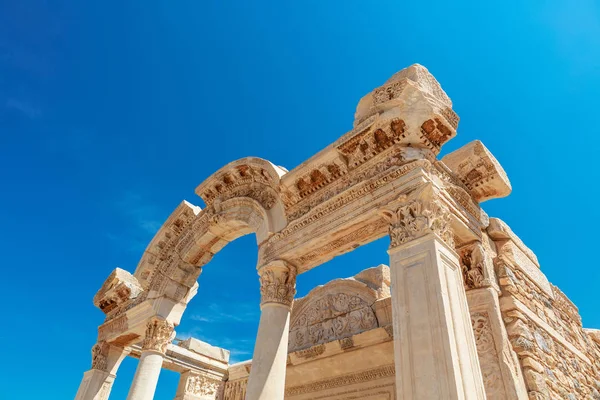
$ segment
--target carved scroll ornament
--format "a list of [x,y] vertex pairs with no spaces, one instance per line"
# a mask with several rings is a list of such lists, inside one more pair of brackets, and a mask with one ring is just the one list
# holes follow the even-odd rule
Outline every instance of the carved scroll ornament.
[[142,350],[153,350],[165,354],[168,345],[174,337],[175,332],[173,324],[163,319],[153,318],[148,322],[144,340],[142,344]]
[[270,303],[281,304],[291,308],[296,291],[295,287],[296,277],[296,273],[295,268],[279,261],[277,261],[260,268],[259,273],[260,277],[261,295],[261,306]]
[[396,247],[423,236],[429,233],[434,233],[449,246],[454,248],[454,239],[450,224],[451,219],[450,214],[446,207],[435,200],[414,200],[392,211],[386,211],[384,214],[390,221],[389,233],[391,242],[390,248]]

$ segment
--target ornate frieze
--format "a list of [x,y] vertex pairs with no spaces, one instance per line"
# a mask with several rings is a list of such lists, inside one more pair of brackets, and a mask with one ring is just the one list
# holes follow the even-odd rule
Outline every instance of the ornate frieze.
[[[273,171],[266,171],[276,168],[271,165],[266,165],[268,162],[256,159],[248,159],[248,162],[243,162],[244,160],[224,168],[196,189],[197,194],[210,206],[216,199],[223,200],[238,196],[252,197],[258,200],[262,196],[261,191],[268,187],[274,188],[278,187],[278,180],[277,173]],[[275,197],[264,197],[265,203],[260,202],[266,209],[270,209],[275,203]]]
[[390,248],[396,247],[423,236],[429,233],[434,233],[450,247],[454,249],[454,239],[450,224],[451,218],[450,213],[446,207],[436,200],[419,200],[410,200],[407,204],[397,208],[393,211],[387,210],[382,214],[390,221],[389,233],[391,242]]
[[175,333],[173,324],[166,320],[157,318],[152,318],[147,324],[145,335],[142,345],[142,350],[153,350],[165,354],[168,345],[174,337]]
[[346,157],[349,169],[353,169],[377,155],[397,143],[405,137],[406,123],[401,119],[397,118],[390,121],[379,127],[374,126],[370,127],[359,133],[345,142],[337,146],[338,151]]
[[111,320],[106,322],[98,327],[98,340],[103,341],[111,336],[115,336],[125,331],[128,327],[128,323],[127,316],[123,314]]
[[189,375],[185,389],[185,393],[197,396],[211,396],[216,397],[219,392],[222,382],[212,378],[207,377],[203,375]]
[[308,296],[303,300],[309,304],[304,304],[299,314],[293,313],[292,317],[293,323],[290,329],[288,351],[295,351],[339,339],[346,338],[364,331],[376,328],[378,324],[375,314],[368,303],[359,296],[346,293],[332,293],[312,299]]
[[280,304],[291,308],[296,291],[295,285],[296,283],[296,271],[294,267],[282,261],[275,261],[263,266],[259,270],[261,297],[261,306],[268,304]]
[[366,382],[380,379],[395,376],[395,368],[393,364],[355,373],[349,374],[314,382],[307,384],[286,388],[285,395],[291,397],[313,392],[318,392],[333,388]]

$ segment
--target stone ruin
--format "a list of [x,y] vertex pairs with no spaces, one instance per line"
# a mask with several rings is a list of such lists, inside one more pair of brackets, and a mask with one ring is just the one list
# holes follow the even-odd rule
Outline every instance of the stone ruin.
[[[485,146],[476,140],[438,160],[441,146],[455,136],[459,120],[446,93],[425,67],[414,65],[399,72],[359,102],[352,130],[290,172],[261,158],[245,158],[226,165],[198,186],[196,193],[206,202],[204,209],[184,201],[173,212],[150,243],[133,274],[117,268],[94,297],[94,304],[105,313],[92,354],[92,368],[84,374],[76,400],[107,400],[121,360],[128,355],[141,359],[127,399],[152,400],[161,368],[173,369],[182,375],[175,399],[184,400],[371,399],[600,399],[600,330],[584,329],[576,306],[542,274],[536,255],[500,219],[488,217],[479,203],[508,195],[512,189],[504,169]],[[259,248],[257,268],[261,287],[261,317],[252,361],[230,365],[229,352],[194,339],[176,343],[174,332],[189,301],[197,294],[201,270],[229,241],[254,232]],[[351,278],[335,280],[312,290],[306,297],[294,300],[296,276],[382,236],[390,236],[389,264],[368,269]]]

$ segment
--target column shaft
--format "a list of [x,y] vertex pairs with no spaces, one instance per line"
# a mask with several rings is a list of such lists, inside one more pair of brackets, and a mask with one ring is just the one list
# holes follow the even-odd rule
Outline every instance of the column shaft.
[[107,400],[112,388],[115,377],[116,376],[109,373],[109,372],[92,369],[85,372],[84,376],[74,400]]
[[162,353],[151,350],[147,350],[142,352],[139,362],[127,399],[130,400],[152,400],[155,392],[161,370],[164,357]]
[[261,315],[252,363],[252,367],[247,390],[246,400],[279,400],[284,398],[287,355],[290,312],[289,308],[279,305],[269,305],[263,307]]
[[74,400],[107,400],[111,392],[114,381],[116,377],[116,373],[122,361],[129,352],[129,351],[109,344],[105,342],[99,342],[92,349],[92,369],[86,371]]
[[261,315],[246,395],[246,400],[284,400],[288,341],[289,332],[290,312],[295,292],[295,286],[296,272],[295,268],[282,261],[274,261],[259,269],[261,288]]
[[167,347],[174,337],[175,333],[173,324],[165,320],[154,317],[147,322],[145,336],[142,345],[142,351],[138,366],[128,395],[127,400],[152,400],[155,392]]
[[457,255],[436,234],[430,233],[389,249],[390,259],[395,356],[398,399],[428,400],[439,399],[485,399],[485,395],[466,298]]

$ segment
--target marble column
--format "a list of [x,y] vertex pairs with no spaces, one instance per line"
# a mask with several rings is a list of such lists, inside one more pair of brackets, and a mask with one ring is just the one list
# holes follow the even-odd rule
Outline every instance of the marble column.
[[390,221],[390,247],[391,291],[394,337],[394,352],[396,368],[397,399],[429,400],[438,399],[482,399],[486,398],[458,257],[454,249],[453,236],[450,226],[451,217],[447,209],[438,201],[430,197],[409,201],[399,208],[385,213]]
[[295,292],[296,271],[294,267],[282,261],[275,261],[259,268],[261,291],[261,314],[250,374],[247,389],[246,400],[284,400],[290,312]]
[[92,351],[92,369],[86,371],[74,400],[104,400],[108,399],[118,369],[122,361],[129,352],[123,348],[113,346],[105,342],[100,342],[93,346]]
[[152,318],[147,325],[145,336],[142,345],[142,350],[141,355],[135,375],[128,395],[127,400],[152,400],[155,392],[161,370],[164,357],[168,345],[174,337],[174,328],[173,324],[165,320],[157,318]]

